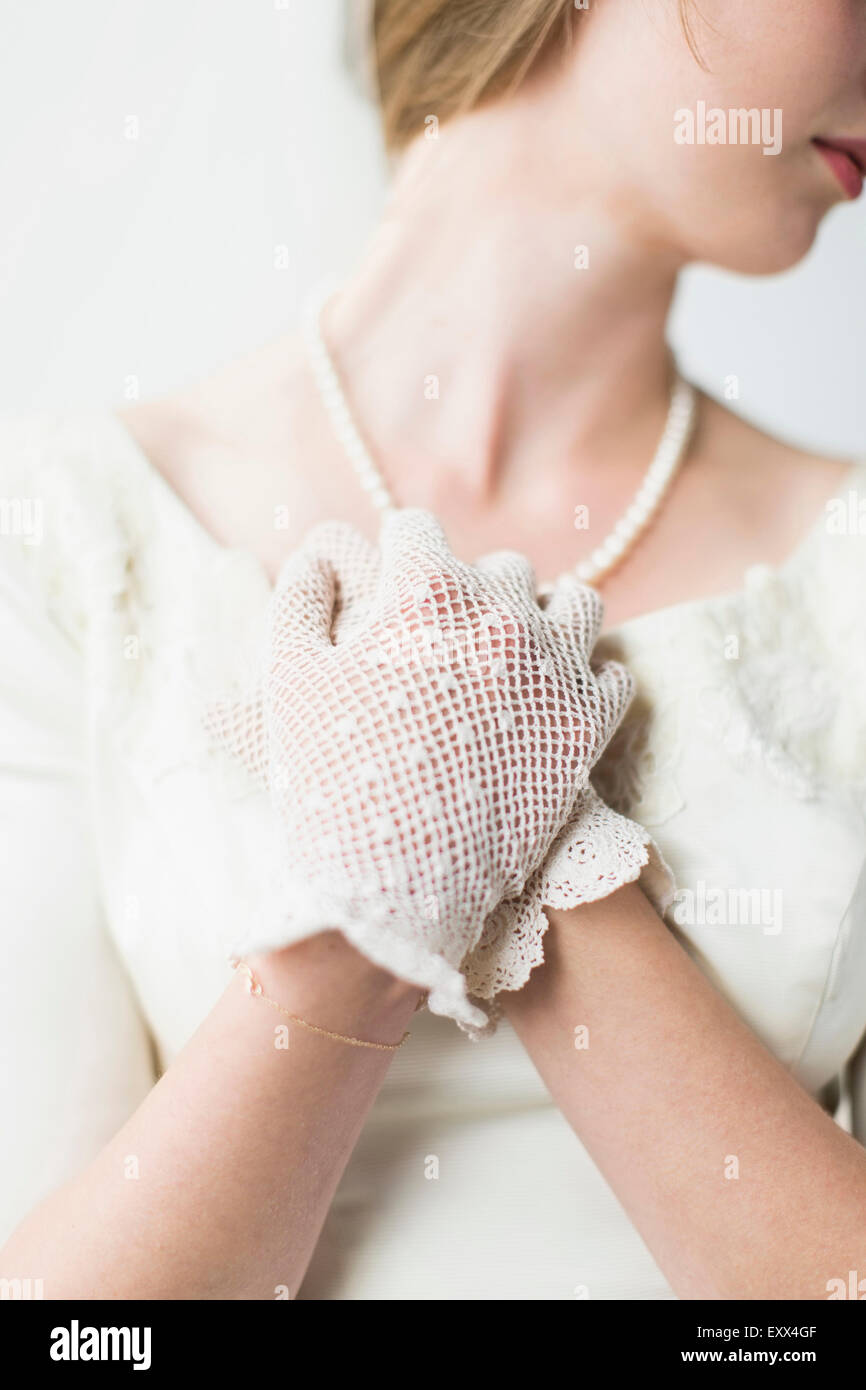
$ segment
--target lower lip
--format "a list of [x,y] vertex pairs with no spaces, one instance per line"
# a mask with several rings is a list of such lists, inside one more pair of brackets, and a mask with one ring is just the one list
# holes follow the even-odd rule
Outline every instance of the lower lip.
[[814,141],[815,145],[833,172],[848,198],[853,200],[859,197],[863,190],[864,178],[859,168],[851,157],[839,149]]

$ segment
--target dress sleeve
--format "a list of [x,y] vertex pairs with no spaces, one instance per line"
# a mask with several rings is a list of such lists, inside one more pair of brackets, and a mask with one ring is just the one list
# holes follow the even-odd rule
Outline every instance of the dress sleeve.
[[43,420],[0,420],[0,905],[0,1102],[0,1242],[35,1204],[79,1169],[121,1125],[155,1081],[150,1040],[130,984],[106,930],[100,900],[99,877],[89,819],[86,679],[74,635],[58,621],[45,587],[54,542],[46,513],[50,500],[40,493],[38,458],[49,425]]

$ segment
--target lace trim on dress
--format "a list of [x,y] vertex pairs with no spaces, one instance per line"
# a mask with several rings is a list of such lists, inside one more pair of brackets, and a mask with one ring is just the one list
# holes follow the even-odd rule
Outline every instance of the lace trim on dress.
[[757,565],[748,572],[743,592],[719,609],[715,620],[718,682],[702,691],[700,712],[704,723],[713,730],[728,756],[739,766],[759,761],[775,779],[799,799],[817,796],[830,784],[866,784],[866,737],[861,717],[851,722],[850,681],[859,668],[861,681],[866,673],[866,632],[840,631],[841,612],[828,611],[826,596],[815,592],[814,579]]

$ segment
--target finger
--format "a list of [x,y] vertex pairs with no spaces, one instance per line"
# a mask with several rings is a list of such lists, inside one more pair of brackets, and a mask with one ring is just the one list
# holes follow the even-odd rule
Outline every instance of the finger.
[[333,567],[336,582],[331,627],[331,640],[336,646],[350,639],[359,624],[369,617],[377,592],[381,562],[378,550],[358,529],[344,521],[321,522],[309,532],[305,542],[307,548],[326,558]]
[[380,533],[381,566],[375,605],[383,618],[396,608],[402,621],[417,635],[422,630],[436,634],[444,625],[450,628],[461,623],[471,599],[470,568],[458,561],[451,550],[441,524],[430,512],[420,508],[403,508],[385,514]]
[[600,732],[600,741],[599,754],[613,736],[620,724],[635,693],[635,682],[630,672],[621,663],[610,660],[602,664],[594,674],[595,683],[599,707],[598,712],[597,726]]
[[337,600],[341,609],[352,609],[369,601],[375,593],[381,564],[379,550],[355,527],[343,521],[327,521],[316,524],[307,534],[302,544],[304,548],[329,560],[334,570],[337,584]]
[[427,510],[418,507],[393,509],[386,513],[382,522],[379,541],[381,560],[380,586],[386,589],[397,587],[400,592],[416,587],[423,588],[444,571],[451,571],[458,564],[440,522]]
[[337,586],[336,569],[328,557],[317,552],[315,541],[310,537],[289,556],[281,569],[271,601],[270,620],[271,659],[278,660],[298,650],[321,650],[331,645],[331,630]]
[[537,590],[537,582],[534,569],[528,559],[520,551],[503,549],[484,555],[475,562],[475,569],[500,590],[503,598],[516,598],[524,602],[527,597],[534,601]]
[[559,579],[544,610],[545,616],[563,630],[587,656],[591,655],[601,629],[604,613],[603,601],[596,590],[580,582],[567,574]]

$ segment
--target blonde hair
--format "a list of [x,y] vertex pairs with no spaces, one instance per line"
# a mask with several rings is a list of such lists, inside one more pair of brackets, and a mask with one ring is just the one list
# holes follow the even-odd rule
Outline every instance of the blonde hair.
[[[564,53],[572,41],[576,14],[575,0],[372,0],[373,57],[386,146],[396,152],[424,129],[426,117],[434,114],[440,123],[517,89],[526,76],[553,52]],[[687,39],[694,50],[687,12],[691,0],[678,0]]]

